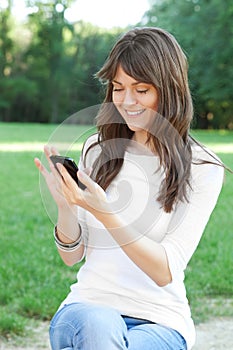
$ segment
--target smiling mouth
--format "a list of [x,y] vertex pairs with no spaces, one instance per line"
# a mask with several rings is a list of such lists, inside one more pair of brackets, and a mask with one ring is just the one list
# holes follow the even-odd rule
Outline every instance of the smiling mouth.
[[133,111],[125,110],[125,112],[126,112],[128,116],[133,117],[140,115],[143,113],[145,113],[143,112],[147,109],[140,109],[142,110]]

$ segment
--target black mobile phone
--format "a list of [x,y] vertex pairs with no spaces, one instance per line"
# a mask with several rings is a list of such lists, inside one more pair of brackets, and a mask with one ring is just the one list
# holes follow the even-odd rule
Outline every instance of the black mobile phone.
[[87,187],[81,182],[79,180],[77,177],[77,175],[78,167],[73,159],[69,157],[57,155],[51,155],[50,158],[58,172],[60,172],[59,171],[56,164],[59,163],[60,163],[64,166],[71,176],[75,181],[79,187],[83,190]]

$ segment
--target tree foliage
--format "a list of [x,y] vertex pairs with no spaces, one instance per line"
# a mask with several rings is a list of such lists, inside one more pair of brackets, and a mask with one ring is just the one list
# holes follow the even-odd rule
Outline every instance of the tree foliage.
[[201,128],[223,128],[228,127],[233,129],[233,67],[232,63],[233,55],[233,2],[229,0],[222,1],[218,0],[162,0],[156,1],[149,12],[146,14],[144,19],[148,25],[156,26],[160,26],[172,32],[177,38],[181,45],[185,50],[188,57],[190,69],[190,83],[192,90],[196,112],[196,116],[194,126]]
[[[7,121],[17,121],[46,122],[57,123],[62,121],[70,115],[84,108],[100,103],[100,86],[94,76],[104,61],[109,50],[116,38],[122,30],[118,29],[107,32],[88,23],[80,22],[73,24],[67,22],[64,15],[65,11],[70,5],[73,0],[45,0],[41,1],[35,0],[29,0],[28,5],[33,11],[28,17],[27,22],[20,27],[20,33],[25,35],[25,39],[21,38],[21,45],[17,45],[19,37],[11,38],[11,31],[15,24],[10,26],[11,16],[10,6],[2,12],[2,16],[5,20],[0,23],[0,52],[2,56],[0,68],[1,72],[0,89],[0,120]],[[80,120],[80,123],[92,123],[91,119]],[[18,47],[17,53],[12,49]]]
[[[94,76],[101,66],[115,40],[126,28],[105,30],[84,22],[70,23],[65,19],[65,12],[74,0],[27,0],[27,5],[32,11],[23,24],[17,24],[12,15],[12,0],[6,0],[7,6],[0,8],[0,121],[15,121],[48,122],[57,123],[62,121],[70,115],[84,108],[100,103],[102,99],[100,86]],[[190,82],[196,112],[193,126],[201,128],[228,128],[233,129],[233,91],[232,87],[233,75],[232,59],[233,55],[233,4],[231,0],[164,0],[151,0],[151,8],[137,25],[158,26],[171,31],[176,37],[187,54],[190,68],[189,72]],[[91,117],[87,119],[78,121],[82,123],[92,123]]]

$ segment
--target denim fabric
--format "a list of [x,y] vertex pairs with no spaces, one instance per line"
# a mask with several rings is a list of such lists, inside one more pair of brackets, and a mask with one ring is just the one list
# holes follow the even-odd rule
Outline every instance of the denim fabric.
[[178,332],[169,328],[147,321],[120,315],[115,309],[103,306],[83,303],[75,303],[66,305],[55,314],[50,325],[50,341],[52,350],[69,350],[73,349],[78,350],[161,350],[185,350],[187,349],[185,340]]

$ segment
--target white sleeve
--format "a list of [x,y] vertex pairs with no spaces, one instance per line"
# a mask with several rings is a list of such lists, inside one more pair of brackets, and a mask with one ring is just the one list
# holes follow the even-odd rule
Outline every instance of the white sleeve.
[[203,164],[201,165],[193,165],[193,176],[189,199],[189,203],[180,203],[177,208],[173,216],[169,225],[167,234],[161,243],[165,249],[168,258],[169,266],[173,278],[183,272],[197,247],[212,212],[217,202],[218,197],[222,187],[224,172],[223,167],[211,164]]

